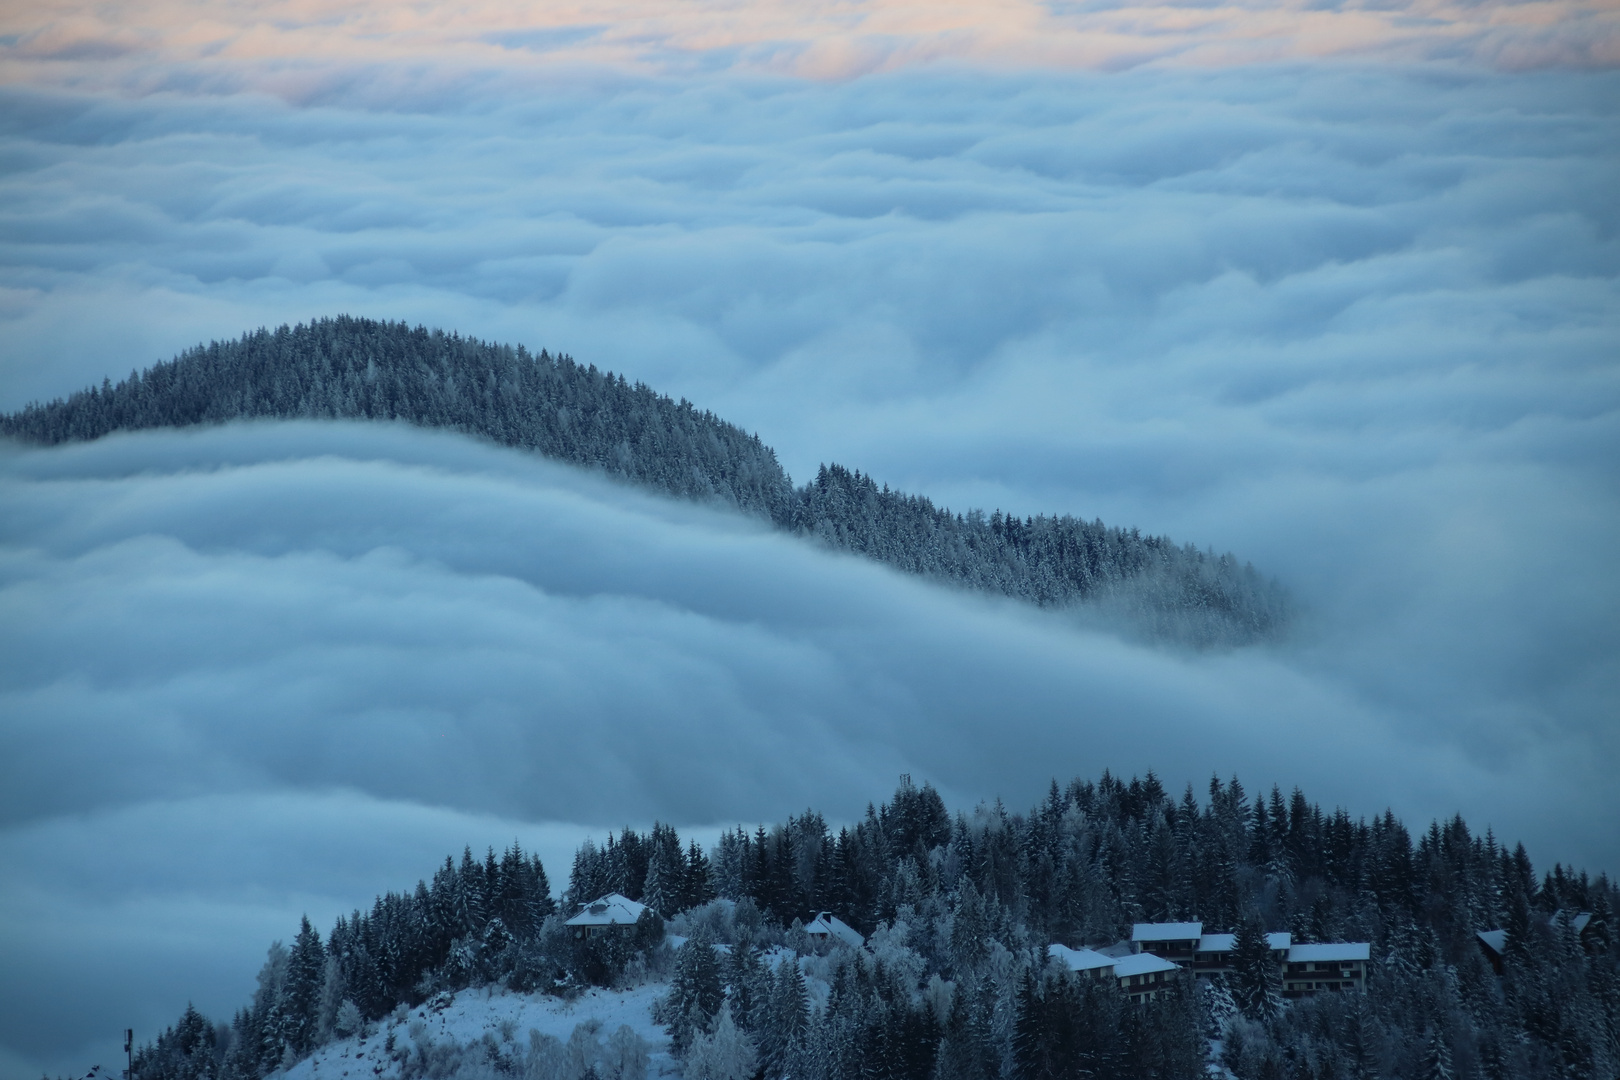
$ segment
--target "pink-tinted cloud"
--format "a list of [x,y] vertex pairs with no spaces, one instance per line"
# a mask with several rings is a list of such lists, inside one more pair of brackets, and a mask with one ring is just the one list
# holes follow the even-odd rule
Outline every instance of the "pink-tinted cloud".
[[1407,0],[1388,3],[1297,0],[966,0],[921,3],[915,0],[688,0],[677,5],[649,0],[575,0],[533,6],[486,0],[457,3],[384,4],[365,0],[237,0],[231,4],[194,0],[50,0],[0,13],[0,82],[130,90],[251,88],[295,99],[318,96],[366,71],[389,70],[397,87],[475,76],[547,77],[582,68],[658,73],[719,69],[822,79],[941,63],[997,68],[1114,69],[1144,65],[1222,66],[1321,58],[1400,61],[1449,60],[1495,67],[1612,66],[1620,62],[1620,5],[1611,0]]

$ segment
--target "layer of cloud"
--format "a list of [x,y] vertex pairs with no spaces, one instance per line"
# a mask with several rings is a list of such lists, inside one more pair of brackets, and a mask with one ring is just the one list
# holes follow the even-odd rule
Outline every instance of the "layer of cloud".
[[141,102],[12,95],[0,244],[0,407],[142,366],[207,337],[344,309],[558,348],[693,399],[763,433],[799,478],[830,456],[957,501],[1102,513],[1156,527],[1106,488],[1210,488],[1284,460],[1355,481],[1452,457],[1517,455],[1515,425],[1551,423],[1593,462],[1613,440],[1597,420],[1614,407],[1615,296],[1620,82],[1608,75],[1494,78],[1373,70],[1083,78],[894,77],[834,88],[731,82],[645,83],[413,115],[293,108],[255,100]]
[[[87,1068],[83,1046],[141,1000],[164,1023],[193,995],[215,1013],[239,1001],[267,938],[415,880],[445,851],[519,838],[563,850],[589,825],[772,819],[808,804],[852,815],[906,771],[938,782],[957,806],[997,794],[1025,803],[1052,773],[1157,770],[1175,785],[1219,769],[1371,813],[1390,805],[1414,822],[1456,810],[1551,859],[1614,870],[1617,744],[1620,356],[1620,82],[1604,72],[1515,75],[1381,68],[1068,76],[904,73],[827,86],[773,80],[599,78],[515,96],[495,84],[374,72],[312,94],[322,105],[194,94],[196,70],[153,63],[175,89],[139,100],[10,90],[0,102],[0,408],[56,394],[246,328],[346,310],[573,352],[757,428],[799,479],[832,458],[956,505],[1073,512],[1235,550],[1291,585],[1310,616],[1288,649],[1191,658],[1144,651],[1047,616],[942,593],[715,517],[442,435],[300,426],[152,436],[5,458],[0,504],[0,830],[5,1080]],[[91,1016],[71,994],[89,984],[107,989]]]
[[493,0],[401,6],[349,0],[311,5],[303,0],[261,0],[223,5],[192,0],[143,0],[111,5],[90,0],[50,0],[0,14],[0,82],[135,91],[260,91],[303,101],[367,88],[377,101],[418,95],[424,86],[538,84],[587,71],[682,74],[725,72],[833,79],[947,63],[1005,70],[1031,68],[1117,70],[1144,65],[1214,67],[1322,58],[1409,62],[1440,59],[1504,68],[1613,66],[1620,62],[1620,14],[1603,0],[1402,0],[1392,3],[1231,0],[1219,4],[1185,0],[935,0],[757,0],[743,6],[723,0],[692,0],[675,6],[643,0],[593,0],[525,6]]
[[[813,806],[847,821],[905,772],[935,782],[957,806],[994,795],[1032,803],[1052,776],[1154,768],[1173,785],[1239,772],[1254,786],[1280,782],[1365,814],[1393,805],[1416,821],[1460,811],[1543,854],[1611,860],[1620,798],[1606,781],[1620,755],[1604,725],[1531,723],[1526,699],[1436,701],[1459,690],[1474,660],[1439,625],[1375,618],[1289,650],[1186,657],[1130,645],[1053,615],[938,589],[690,505],[665,502],[535,459],[446,435],[367,425],[282,424],[114,437],[88,446],[8,453],[0,464],[0,653],[0,853],[9,870],[0,892],[6,974],[0,986],[8,1074],[65,1064],[107,1045],[84,1039],[91,1019],[116,1031],[139,986],[148,1028],[193,998],[219,1014],[242,998],[264,944],[306,911],[324,922],[383,887],[404,887],[460,845],[521,841],[544,854],[560,883],[583,822],[754,823]],[[1612,674],[1566,689],[1565,721],[1613,700]],[[1380,633],[1408,652],[1439,636],[1419,657],[1365,645]],[[1494,723],[1498,752],[1479,752]],[[1433,619],[1433,601],[1403,613]]]

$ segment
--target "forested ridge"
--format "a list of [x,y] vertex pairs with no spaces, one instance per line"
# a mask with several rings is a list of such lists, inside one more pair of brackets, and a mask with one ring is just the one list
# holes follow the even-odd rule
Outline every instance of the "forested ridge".
[[560,355],[489,343],[425,328],[343,316],[200,346],[129,377],[0,417],[0,435],[46,444],[95,439],[119,431],[265,418],[343,418],[393,420],[456,430],[607,472],[670,495],[726,504],[793,532],[915,574],[1050,607],[1084,603],[1153,636],[1199,644],[1243,644],[1276,635],[1288,620],[1289,602],[1282,588],[1232,557],[1068,515],[1024,517],[976,511],[956,514],[839,465],[826,465],[805,485],[795,488],[770,446],[708,412]]
[[[1194,1078],[1216,1063],[1242,1080],[1611,1078],[1620,1075],[1620,953],[1614,948],[1615,885],[1557,865],[1538,878],[1522,844],[1510,849],[1454,817],[1413,836],[1390,812],[1368,820],[1323,810],[1298,792],[1250,798],[1237,779],[1173,798],[1152,775],[1127,783],[1104,773],[1100,781],[1074,780],[1022,814],[995,803],[951,815],[934,789],[903,780],[891,799],[836,832],[813,810],[770,827],[730,830],[707,852],[663,824],[579,848],[560,904],[554,903],[540,862],[517,848],[446,861],[431,878],[337,921],[324,940],[306,920],[290,946],[273,945],[251,1005],[217,1026],[193,1010],[139,1053],[135,1080],[260,1080],[334,1038],[391,1032],[448,992],[483,984],[564,997],[587,987],[669,982],[656,1012],[692,1077],[1050,1080],[1061,1077]],[[1129,937],[1132,922],[1195,920],[1239,935],[1233,973],[1180,981],[1156,1000],[1132,1003],[1111,980],[1095,981],[1048,960],[1048,944],[1101,944]],[[401,1080],[579,1079],[538,1036],[528,1051],[495,1038],[451,1048],[414,1029],[410,1041],[389,1035],[387,1069]],[[1299,942],[1364,941],[1372,946],[1366,988],[1283,1001],[1262,933],[1289,930]],[[576,940],[562,924],[582,904],[614,890],[649,906],[632,932]],[[827,909],[869,936],[863,949],[816,944],[798,927]],[[1505,929],[1501,974],[1487,962],[1476,932]],[[1590,913],[1577,933],[1573,913]]]

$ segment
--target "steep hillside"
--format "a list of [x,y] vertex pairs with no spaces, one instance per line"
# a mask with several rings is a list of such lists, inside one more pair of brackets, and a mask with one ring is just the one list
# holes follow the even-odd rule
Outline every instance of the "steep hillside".
[[712,414],[570,359],[408,326],[344,316],[201,346],[139,374],[0,417],[0,434],[43,444],[95,439],[116,431],[262,418],[349,418],[395,420],[461,431],[612,474],[673,496],[722,503],[787,530],[928,578],[1050,607],[1081,605],[1116,624],[1155,638],[1201,645],[1252,643],[1279,635],[1289,620],[1289,602],[1284,590],[1235,558],[1070,515],[1019,517],[979,511],[954,513],[838,465],[823,466],[812,481],[796,489],[769,446]]

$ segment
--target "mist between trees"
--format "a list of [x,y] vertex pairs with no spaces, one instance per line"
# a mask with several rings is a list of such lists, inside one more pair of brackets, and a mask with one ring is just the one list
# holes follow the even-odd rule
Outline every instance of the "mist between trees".
[[[137,1080],[260,1080],[338,1037],[372,1034],[469,986],[569,997],[587,988],[668,985],[652,1009],[689,1077],[982,1079],[1079,1077],[1194,1078],[1214,1060],[1243,1080],[1279,1078],[1604,1078],[1620,1074],[1620,952],[1614,948],[1615,885],[1557,865],[1538,880],[1526,851],[1471,832],[1462,818],[1432,824],[1416,841],[1390,811],[1369,821],[1312,805],[1300,791],[1250,798],[1237,778],[1173,799],[1152,774],[1125,783],[1105,772],[1099,781],[1074,780],[1023,814],[989,803],[951,816],[934,789],[903,779],[891,799],[835,833],[813,809],[773,826],[728,830],[707,853],[663,824],[580,847],[559,905],[542,865],[517,847],[444,862],[432,879],[338,920],[324,941],[306,919],[290,946],[272,945],[252,1002],[227,1023],[212,1024],[193,1010],[138,1055]],[[1239,935],[1232,973],[1178,981],[1154,1000],[1132,1004],[1111,980],[1091,980],[1047,959],[1049,943],[1105,945],[1129,937],[1132,922],[1196,920]],[[549,1079],[566,1046],[535,1039],[527,1051],[505,1036],[463,1045],[436,1044],[413,1029],[411,1042],[388,1043],[399,1077]],[[1261,934],[1284,929],[1298,942],[1369,941],[1367,988],[1284,1001]],[[613,891],[647,905],[629,931],[577,938],[563,921],[583,904]],[[832,911],[868,937],[861,949],[814,941],[800,927],[820,910]],[[613,1075],[633,1075],[645,1046],[618,1032]],[[1478,931],[1505,929],[1500,975],[1479,948]],[[579,1062],[610,1056],[594,1029],[579,1035]],[[1577,934],[1571,913],[1591,913]]]
[[796,488],[769,445],[712,414],[570,359],[394,323],[341,316],[201,346],[147,370],[0,418],[0,434],[46,444],[99,438],[115,431],[269,418],[332,418],[392,420],[455,430],[596,469],[666,494],[729,506],[780,528],[924,577],[1050,607],[1075,606],[1139,635],[1203,646],[1244,644],[1278,636],[1290,621],[1287,591],[1235,558],[1067,515],[1023,517],[972,510],[958,515],[837,464],[822,466],[813,480]]

